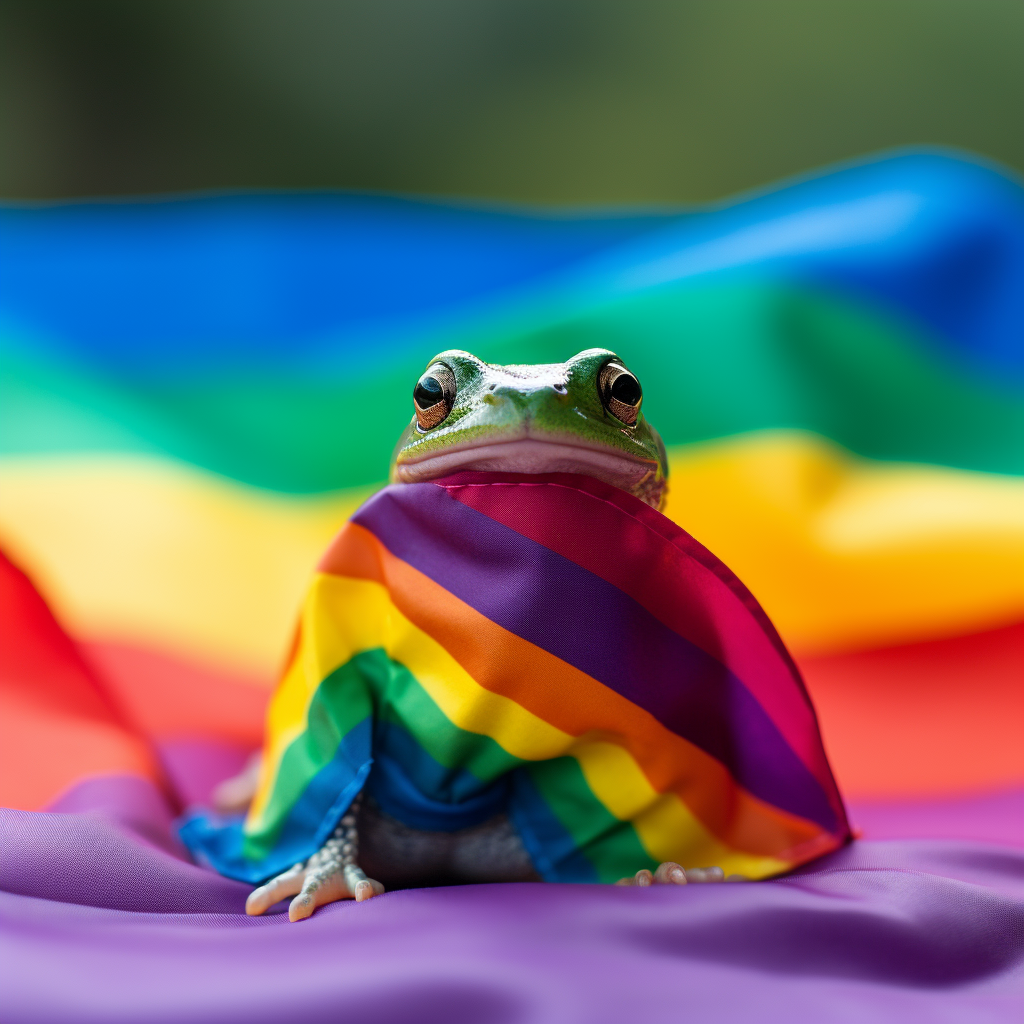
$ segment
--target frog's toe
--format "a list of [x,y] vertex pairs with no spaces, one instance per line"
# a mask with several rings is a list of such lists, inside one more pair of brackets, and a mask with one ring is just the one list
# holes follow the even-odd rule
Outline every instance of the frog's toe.
[[[722,882],[726,878],[720,867],[697,868],[684,870],[680,865],[674,862],[662,862],[654,873],[646,869],[637,872],[635,876],[620,879],[616,885],[645,887],[652,885]],[[728,881],[745,881],[744,876],[730,875]]]
[[316,908],[341,899],[354,898],[358,903],[383,893],[385,889],[381,883],[367,877],[359,867],[350,863],[339,867],[333,864],[307,869],[299,894],[293,899],[289,907],[289,919],[294,922],[308,918]]
[[686,872],[687,881],[693,883],[711,883],[724,881],[725,876],[723,870],[719,867],[715,867],[688,869]]
[[301,891],[306,873],[305,865],[300,863],[252,891],[247,898],[245,908],[248,915],[257,916],[262,914],[277,902]]
[[644,887],[652,885],[654,881],[654,877],[649,869],[642,869],[633,876],[620,879],[614,884],[624,886],[635,886]]
[[325,866],[307,870],[301,889],[289,905],[289,920],[295,922],[309,917],[317,907],[348,897],[350,893],[340,868],[333,866]]
[[385,887],[377,880],[368,878],[358,867],[351,865],[346,870],[346,881],[349,889],[357,903],[384,893]]
[[682,885],[688,882],[688,874],[680,865],[674,862],[662,862],[653,874],[649,869],[642,869],[633,876],[620,879],[616,885],[645,887],[653,885],[673,884]]
[[677,863],[673,862],[662,862],[655,872],[653,878],[654,884],[665,884],[684,885],[688,881],[686,873],[682,867]]

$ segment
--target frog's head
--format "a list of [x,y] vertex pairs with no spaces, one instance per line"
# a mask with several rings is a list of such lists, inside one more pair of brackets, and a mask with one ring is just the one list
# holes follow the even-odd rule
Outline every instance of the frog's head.
[[590,348],[564,363],[502,366],[487,364],[465,351],[442,351],[429,364],[413,389],[414,416],[395,449],[391,475],[394,482],[422,482],[464,470],[528,473],[564,472],[588,475],[622,488],[658,509],[666,489],[667,463],[664,445],[641,411],[642,391],[638,380],[612,351]]

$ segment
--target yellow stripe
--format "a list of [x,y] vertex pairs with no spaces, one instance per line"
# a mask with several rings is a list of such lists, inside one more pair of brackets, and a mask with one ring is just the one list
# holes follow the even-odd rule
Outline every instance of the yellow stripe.
[[693,852],[688,866],[727,864],[730,870],[758,877],[784,870],[788,865],[781,860],[738,853],[712,837],[677,796],[657,794],[627,749],[603,739],[578,738],[558,729],[509,698],[487,690],[474,680],[446,649],[401,614],[382,585],[375,582],[318,574],[303,607],[300,644],[269,711],[265,771],[246,826],[259,828],[283,754],[290,743],[304,729],[309,705],[321,680],[361,651],[379,647],[395,660],[406,666],[448,719],[461,730],[490,737],[515,758],[537,761],[568,755],[576,758],[593,793],[616,818],[632,821],[644,846],[655,860],[677,859],[682,848]]
[[672,450],[668,514],[725,562],[759,598],[790,648],[803,655],[905,643],[993,628],[1024,619],[1024,479],[911,464],[889,464],[857,458],[816,435],[793,431],[761,433]]
[[590,788],[612,814],[621,820],[630,821],[647,853],[657,862],[684,860],[683,867],[721,866],[727,873],[738,873],[753,878],[766,877],[787,870],[792,864],[781,859],[754,855],[733,849],[712,836],[676,794],[658,794],[629,752],[617,744],[596,740],[585,740],[575,744],[569,752],[577,759]]
[[[925,466],[885,464],[854,458],[823,439],[801,432],[771,432],[673,450],[668,514],[724,560],[751,588],[797,653],[818,653],[916,640],[994,627],[1024,617],[1024,480]],[[71,631],[85,638],[110,638],[152,647],[271,681],[284,654],[309,575],[332,535],[370,489],[312,497],[283,496],[251,488],[160,457],[74,456],[0,459],[0,541],[32,573]]]
[[313,497],[288,497],[243,486],[182,464],[159,458],[107,456],[0,459],[0,543],[30,572],[67,627],[79,637],[111,639],[152,647],[253,677],[270,687],[280,670],[305,587],[318,560],[333,535],[372,489]]
[[302,608],[299,646],[272,699],[268,711],[263,763],[259,785],[247,817],[247,829],[263,828],[262,819],[284,754],[288,747],[305,729],[309,706],[321,681],[359,652],[388,645],[389,619],[394,610],[385,588],[373,582],[317,574],[313,581]]

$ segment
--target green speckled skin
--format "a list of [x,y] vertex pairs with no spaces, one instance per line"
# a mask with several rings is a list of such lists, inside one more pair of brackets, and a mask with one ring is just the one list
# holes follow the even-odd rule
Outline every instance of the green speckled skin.
[[642,466],[638,479],[624,487],[658,508],[663,501],[667,477],[667,463],[664,445],[641,411],[634,426],[627,426],[604,408],[598,389],[598,372],[616,354],[606,349],[587,349],[564,363],[502,366],[489,364],[462,350],[440,352],[427,366],[443,363],[453,371],[457,385],[454,404],[446,420],[428,431],[419,430],[415,416],[401,436],[392,459],[392,480],[401,479],[401,470],[438,455],[525,439],[613,454]]

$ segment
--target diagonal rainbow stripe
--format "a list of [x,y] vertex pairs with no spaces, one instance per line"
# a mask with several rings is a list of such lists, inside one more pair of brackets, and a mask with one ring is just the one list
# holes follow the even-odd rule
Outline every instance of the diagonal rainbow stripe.
[[359,509],[325,554],[305,601],[295,649],[270,707],[262,784],[244,824],[194,816],[182,831],[192,849],[224,873],[256,883],[318,849],[363,785],[387,814],[423,830],[450,830],[474,825],[499,812],[509,813],[541,876],[558,881],[609,881],[666,859],[692,866],[711,863],[755,878],[775,874],[838,846],[849,836],[845,814],[821,744],[814,713],[792,659],[756,600],[724,565],[665,517],[624,492],[586,477],[463,473],[435,483],[386,488]]

